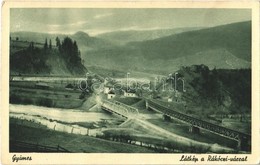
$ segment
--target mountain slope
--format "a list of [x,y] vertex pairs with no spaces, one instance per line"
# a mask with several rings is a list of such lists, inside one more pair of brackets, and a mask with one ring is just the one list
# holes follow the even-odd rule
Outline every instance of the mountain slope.
[[201,29],[200,27],[196,28],[194,27],[191,28],[178,28],[170,29],[144,30],[136,30],[120,31],[110,32],[97,35],[96,37],[107,40],[112,41],[110,42],[118,44],[120,45],[124,45],[129,42],[143,41],[147,40],[151,40],[167,36],[184,32],[189,31]]
[[194,64],[207,64],[211,67],[232,69],[241,68],[246,68],[250,67],[251,57],[251,22],[239,22],[241,23],[236,23],[225,25],[194,31],[186,32],[156,39],[147,41],[130,43],[124,46],[93,51],[85,54],[83,52],[83,57],[88,64],[94,64],[109,68],[109,67],[126,69],[126,68],[142,70],[166,71],[177,69],[180,66],[188,66]]
[[81,51],[86,51],[96,49],[102,49],[114,46],[114,45],[109,42],[105,40],[94,37],[90,37],[87,33],[80,31],[72,35],[71,36],[72,39],[77,41],[77,42],[81,49]]
[[141,50],[144,55],[149,55],[149,58],[161,58],[162,54],[164,58],[179,57],[196,54],[196,53],[201,51],[219,48],[224,48],[239,58],[249,61],[251,60],[251,22],[239,22],[241,23],[236,23],[225,25],[215,27],[211,28],[194,31],[186,32],[166,37],[161,38],[154,40],[142,42],[137,42],[130,45],[134,47]]
[[[216,68],[214,67],[225,69],[247,68],[250,68],[251,64],[251,63],[245,60],[238,58],[231,53],[229,52],[225,49],[215,49],[207,51],[199,52],[194,55],[185,56],[183,57],[179,57],[175,59],[166,61],[162,60],[156,60],[158,66],[176,66],[176,69],[182,66],[200,65],[203,64],[207,66],[211,69]],[[168,69],[172,69],[171,67]]]

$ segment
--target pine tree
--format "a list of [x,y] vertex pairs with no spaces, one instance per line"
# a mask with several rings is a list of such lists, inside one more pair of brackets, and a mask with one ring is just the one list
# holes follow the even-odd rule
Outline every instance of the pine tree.
[[47,38],[45,39],[44,50],[45,50],[49,49],[48,48]]
[[78,48],[76,41],[74,41],[70,38],[69,37],[65,37],[63,41],[62,42],[61,47],[61,51],[60,49],[61,54],[65,57],[66,61],[70,63],[72,65],[77,65],[81,63],[81,60]]
[[60,52],[61,50],[61,43],[59,38],[57,36],[55,40],[56,40],[56,46]]
[[49,43],[49,49],[52,49],[52,43],[50,38]]

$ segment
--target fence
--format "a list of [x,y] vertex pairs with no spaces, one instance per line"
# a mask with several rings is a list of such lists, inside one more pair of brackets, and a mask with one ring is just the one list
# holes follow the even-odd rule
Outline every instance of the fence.
[[13,140],[10,140],[9,147],[9,151],[12,152],[34,152],[53,153],[58,152],[69,153],[70,151],[58,145],[56,147],[52,146],[49,146],[36,144],[25,142]]

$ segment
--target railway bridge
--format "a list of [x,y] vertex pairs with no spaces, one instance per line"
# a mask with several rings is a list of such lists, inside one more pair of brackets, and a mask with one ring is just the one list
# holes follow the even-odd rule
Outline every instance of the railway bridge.
[[195,132],[199,132],[199,129],[204,129],[213,133],[232,139],[237,141],[238,143],[238,147],[242,150],[250,150],[251,146],[251,135],[247,134],[234,130],[217,125],[206,121],[195,118],[185,114],[179,112],[159,104],[151,100],[146,99],[146,107],[163,114],[169,117],[172,117],[180,120],[191,125],[190,130],[190,131]]

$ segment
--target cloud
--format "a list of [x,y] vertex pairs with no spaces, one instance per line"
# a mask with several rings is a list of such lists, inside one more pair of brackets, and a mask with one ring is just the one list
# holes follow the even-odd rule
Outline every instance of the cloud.
[[108,30],[94,29],[85,29],[87,30],[83,30],[91,36],[94,36],[105,33],[112,32],[115,30]]
[[94,19],[99,19],[111,16],[114,14],[112,13],[108,13],[104,14],[99,14],[94,16]]
[[70,25],[73,25],[71,26],[78,25],[82,25],[88,23],[88,21],[79,21]]
[[157,26],[151,27],[147,27],[133,26],[129,26],[131,27],[120,28],[116,30],[123,31],[135,30],[138,31],[151,30],[155,30],[168,29],[172,27],[167,28],[169,27],[161,27]]
[[100,34],[112,32],[119,31],[128,31],[133,30],[137,31],[150,30],[155,30],[170,29],[170,27],[168,28],[154,27],[150,27],[144,28],[136,26],[132,26],[130,27],[121,28],[111,29],[99,29],[95,28],[91,29],[86,29],[82,30],[84,31],[90,35],[91,36],[95,36]]
[[88,23],[90,21],[77,21],[79,22],[75,22],[66,24],[49,24],[48,26],[51,28],[58,28],[66,26],[80,26]]

